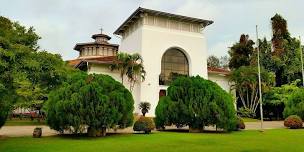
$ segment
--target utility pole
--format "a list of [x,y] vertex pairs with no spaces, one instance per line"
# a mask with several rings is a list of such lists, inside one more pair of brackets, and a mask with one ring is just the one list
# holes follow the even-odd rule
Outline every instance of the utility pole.
[[299,44],[301,56],[300,55],[301,59],[301,63],[302,77],[302,84],[304,88],[304,74],[303,61],[303,50],[301,44],[301,38],[299,35],[299,38],[300,44]]
[[258,31],[258,27],[256,24],[256,33],[257,43],[256,41],[257,45],[257,58],[258,62],[257,60],[258,64],[258,73],[259,89],[259,99],[260,109],[261,125],[261,131],[263,131],[263,113],[262,100],[261,81],[260,63],[260,53],[259,44]]

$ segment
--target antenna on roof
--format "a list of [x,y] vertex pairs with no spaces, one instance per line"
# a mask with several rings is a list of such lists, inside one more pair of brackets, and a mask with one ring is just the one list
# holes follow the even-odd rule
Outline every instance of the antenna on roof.
[[100,29],[102,35],[103,30],[102,26]]

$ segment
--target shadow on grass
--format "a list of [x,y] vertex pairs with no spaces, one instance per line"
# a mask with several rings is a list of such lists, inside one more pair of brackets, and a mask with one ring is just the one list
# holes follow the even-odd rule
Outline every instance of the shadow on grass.
[[116,136],[116,137],[120,137],[125,136],[132,135],[132,133],[107,133],[106,136],[95,137],[91,137],[87,136],[87,133],[80,133],[76,134],[59,134],[51,136],[48,137],[56,137],[66,139],[82,140],[85,139],[89,140],[93,139],[92,140],[96,139],[100,139]]
[[[160,132],[168,132],[183,133],[192,133],[188,131],[190,130],[188,129],[166,129],[164,130],[157,130]],[[230,133],[230,132],[218,130],[217,131],[215,130],[204,130],[201,132],[191,132],[194,133],[199,133],[197,134],[201,133],[216,134],[223,134]]]

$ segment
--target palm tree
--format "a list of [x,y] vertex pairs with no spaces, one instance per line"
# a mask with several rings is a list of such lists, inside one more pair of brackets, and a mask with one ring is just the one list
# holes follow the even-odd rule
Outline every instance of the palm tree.
[[134,86],[137,82],[144,81],[145,79],[146,71],[144,70],[143,61],[142,57],[137,53],[130,55],[129,58],[128,68],[127,69],[126,74],[130,83],[130,91],[132,91],[134,87]]
[[111,71],[116,70],[120,71],[120,75],[122,83],[123,85],[124,79],[124,75],[126,75],[130,84],[130,91],[132,91],[136,82],[143,81],[145,80],[145,75],[146,73],[144,69],[142,57],[137,53],[130,55],[132,54],[124,53],[118,53],[117,57],[116,58],[113,63],[110,66]]
[[145,116],[146,112],[147,114],[151,107],[151,104],[148,102],[141,102],[139,105],[139,110],[140,108],[143,115],[144,116]]
[[113,64],[110,65],[110,70],[112,71],[116,70],[120,71],[121,82],[123,85],[124,81],[124,76],[126,72],[127,68],[128,70],[128,65],[129,61],[128,63],[129,57],[130,55],[126,53],[120,52],[122,53],[118,53],[115,60],[114,59]]

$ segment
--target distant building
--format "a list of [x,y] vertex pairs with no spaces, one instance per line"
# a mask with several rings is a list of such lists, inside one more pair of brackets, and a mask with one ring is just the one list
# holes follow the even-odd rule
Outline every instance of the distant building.
[[[225,91],[230,92],[230,87],[227,76],[229,72],[228,70],[213,68],[207,68],[207,55],[206,38],[203,31],[207,26],[213,23],[212,21],[189,17],[143,8],[139,8],[113,33],[122,37],[120,46],[108,43],[110,37],[104,34],[97,34],[92,36],[96,42],[84,43],[79,43],[73,48],[79,52],[79,56],[76,60],[71,60],[70,64],[77,68],[86,70],[90,73],[97,73],[108,74],[118,81],[121,81],[118,71],[110,71],[109,67],[118,51],[130,53],[138,53],[143,57],[145,70],[147,71],[145,81],[135,86],[132,93],[135,101],[135,112],[139,114],[138,104],[143,101],[151,102],[151,109],[147,115],[154,116],[156,106],[160,97],[166,95],[166,90],[171,80],[174,75],[183,75],[194,76],[198,75],[206,79],[209,79],[219,84]],[[129,85],[126,79],[124,83],[128,89]]]

